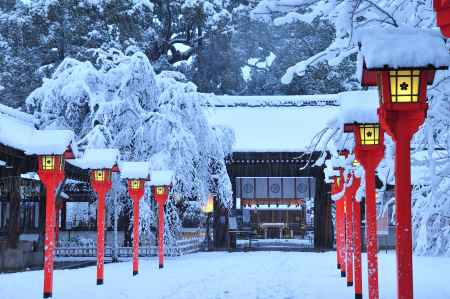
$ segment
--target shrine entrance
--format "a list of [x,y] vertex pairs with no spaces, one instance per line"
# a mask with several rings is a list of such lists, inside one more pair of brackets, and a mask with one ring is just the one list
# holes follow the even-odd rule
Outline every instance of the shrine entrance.
[[227,247],[232,250],[249,249],[261,249],[318,250],[331,248],[333,243],[331,215],[331,200],[328,188],[323,179],[323,167],[304,167],[306,163],[313,163],[319,156],[315,154],[309,159],[295,159],[303,154],[299,152],[279,153],[235,152],[227,162],[228,171],[233,188],[233,207],[229,210],[215,207],[215,218],[222,221],[214,221],[215,236],[214,243],[217,248]]

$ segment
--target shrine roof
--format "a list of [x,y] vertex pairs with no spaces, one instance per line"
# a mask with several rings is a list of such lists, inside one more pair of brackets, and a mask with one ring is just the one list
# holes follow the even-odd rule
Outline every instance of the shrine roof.
[[236,137],[236,141],[233,147],[233,152],[303,152],[310,146],[313,139],[318,133],[326,128],[329,121],[337,117],[339,113],[340,109],[338,105],[338,96],[334,94],[331,98],[336,99],[332,105],[315,106],[291,106],[287,107],[279,106],[262,106],[258,107],[250,106],[218,106],[207,108],[207,115],[211,125],[221,125],[229,127],[233,129]]
[[36,122],[32,115],[27,114],[15,109],[0,104],[0,143],[6,146],[22,151],[27,155],[42,155],[61,154],[74,145],[74,133],[69,130],[37,130],[35,126]]

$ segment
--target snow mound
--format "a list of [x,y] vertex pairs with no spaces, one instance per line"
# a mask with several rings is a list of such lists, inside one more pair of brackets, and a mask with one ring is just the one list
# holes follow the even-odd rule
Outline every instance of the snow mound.
[[445,45],[445,41],[441,34],[435,30],[419,29],[404,26],[399,28],[388,28],[372,27],[358,30],[356,34],[358,43],[360,44],[360,61],[364,61],[368,69],[372,69],[383,68],[387,66],[391,68],[424,67],[434,66],[435,67],[447,67],[450,62],[450,55]]
[[120,162],[119,165],[120,172],[121,176],[121,178],[126,179],[145,179],[149,177],[150,171],[150,164],[147,162]]
[[379,123],[377,112],[379,105],[379,96],[378,89],[372,89],[367,91],[352,91],[340,93],[339,96],[341,105],[341,109],[340,118],[341,125],[352,123]]
[[74,144],[74,133],[69,130],[37,130],[34,126],[35,121],[33,117],[27,114],[0,104],[0,143],[7,146],[23,151],[27,155],[61,155]]
[[110,169],[117,164],[119,157],[119,151],[116,149],[86,149],[82,158],[78,159],[67,160],[69,163],[82,169]]
[[174,177],[174,172],[169,170],[155,170],[150,172],[150,179],[151,177],[150,185],[153,186],[168,186],[172,184]]

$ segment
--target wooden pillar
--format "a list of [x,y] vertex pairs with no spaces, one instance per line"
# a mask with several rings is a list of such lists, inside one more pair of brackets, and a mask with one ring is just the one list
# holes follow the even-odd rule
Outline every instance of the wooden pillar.
[[20,227],[19,223],[20,217],[20,210],[21,196],[20,191],[21,181],[21,172],[19,169],[15,169],[8,180],[7,187],[8,185],[9,213],[9,218],[7,226],[8,243],[8,247],[14,249],[18,248],[18,244],[20,232]]

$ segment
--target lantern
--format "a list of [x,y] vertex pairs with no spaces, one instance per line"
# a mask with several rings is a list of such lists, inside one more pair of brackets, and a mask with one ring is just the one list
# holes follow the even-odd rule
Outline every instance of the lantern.
[[165,202],[167,201],[171,187],[167,185],[162,186],[152,186],[152,191],[154,198],[158,205],[158,236],[159,258],[159,267],[161,270],[164,266],[164,212]]
[[141,187],[141,181],[139,180],[134,179],[130,181],[130,189],[135,190],[139,190]]
[[38,173],[40,178],[46,189],[46,212],[45,225],[44,272],[44,284],[43,297],[46,298],[52,297],[53,283],[54,252],[55,244],[55,195],[56,189],[63,180],[64,178],[64,159],[62,155],[42,155],[38,157]]
[[206,205],[202,207],[202,209],[203,213],[208,214],[213,212],[214,204],[214,195],[210,194],[209,193],[208,199]]
[[97,194],[98,199],[97,210],[97,277],[97,285],[102,285],[104,280],[104,241],[105,201],[106,193],[110,190],[112,186],[111,175],[111,169],[96,169],[91,171],[91,185]]
[[97,183],[100,183],[105,182],[106,178],[108,174],[108,171],[106,170],[94,170],[93,173],[93,181]]
[[211,245],[210,229],[211,215],[214,210],[214,199],[215,195],[213,194],[209,194],[206,205],[202,207],[202,209],[203,213],[207,214],[206,225],[206,242],[208,251],[211,250]]
[[359,134],[357,137],[358,142],[362,145],[379,145],[380,143],[380,128],[379,124],[363,124],[359,125]]
[[128,192],[132,200],[133,210],[133,272],[133,276],[137,275],[139,271],[139,204],[140,200],[143,196],[145,191],[144,188],[145,182],[144,184],[144,179],[128,179]]

